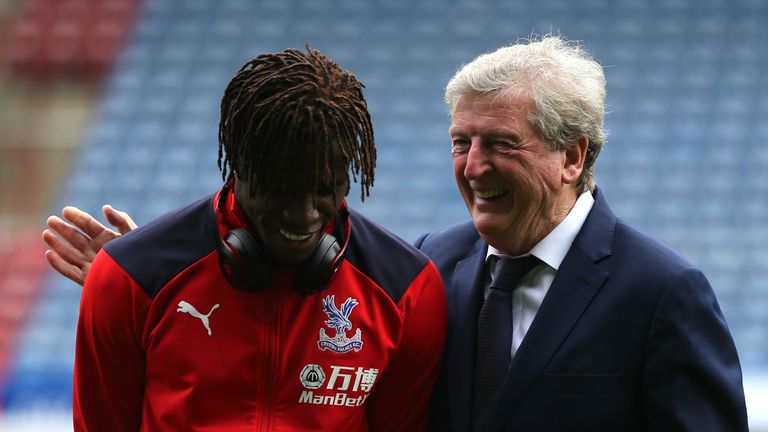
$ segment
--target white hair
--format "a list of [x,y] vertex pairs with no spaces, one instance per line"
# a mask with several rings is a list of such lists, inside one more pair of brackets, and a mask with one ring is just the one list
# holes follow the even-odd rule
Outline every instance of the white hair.
[[531,97],[536,108],[529,118],[552,150],[567,149],[580,138],[587,137],[589,142],[584,169],[577,185],[594,189],[594,164],[607,135],[603,125],[605,109],[606,85],[603,69],[578,43],[568,41],[557,35],[545,35],[538,40],[530,39],[481,55],[468,64],[462,66],[446,85],[445,100],[452,116],[461,97],[466,94],[483,94],[496,93],[500,96],[515,95]]

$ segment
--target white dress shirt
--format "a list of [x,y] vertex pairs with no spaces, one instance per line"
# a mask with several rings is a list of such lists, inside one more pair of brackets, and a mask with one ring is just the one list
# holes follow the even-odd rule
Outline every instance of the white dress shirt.
[[[581,228],[594,203],[594,199],[589,191],[582,193],[569,213],[556,227],[527,253],[540,259],[542,263],[537,266],[522,279],[519,285],[513,292],[513,336],[511,352],[513,358],[523,340],[539,309],[564,258]],[[490,288],[490,279],[495,261],[491,256],[507,256],[489,245],[486,260],[488,268],[485,291],[487,295]]]

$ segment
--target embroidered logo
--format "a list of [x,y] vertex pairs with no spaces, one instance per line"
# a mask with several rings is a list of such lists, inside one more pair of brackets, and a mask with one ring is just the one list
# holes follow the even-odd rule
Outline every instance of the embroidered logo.
[[211,309],[208,314],[204,315],[197,311],[196,308],[189,303],[185,301],[180,301],[178,304],[177,312],[187,313],[192,316],[201,320],[203,325],[207,331],[209,337],[212,333],[209,323],[209,317],[213,311],[219,307],[219,304],[215,304]]
[[336,336],[330,337],[326,334],[325,329],[321,328],[319,332],[318,348],[322,351],[328,349],[337,353],[344,353],[353,350],[357,352],[362,348],[363,344],[361,337],[361,330],[358,328],[352,338],[346,337],[346,330],[352,330],[352,323],[349,318],[352,311],[359,303],[356,299],[348,298],[342,303],[340,309],[336,308],[334,295],[328,295],[322,300],[323,308],[329,319],[324,322],[329,327],[336,330]]

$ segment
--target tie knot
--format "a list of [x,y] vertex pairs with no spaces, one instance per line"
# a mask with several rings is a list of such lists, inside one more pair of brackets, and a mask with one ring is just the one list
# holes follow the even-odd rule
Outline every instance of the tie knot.
[[506,291],[513,291],[517,286],[521,278],[542,261],[532,255],[525,255],[527,256],[517,258],[507,257],[503,257],[499,258],[495,265],[493,280],[491,286],[492,289],[500,289]]

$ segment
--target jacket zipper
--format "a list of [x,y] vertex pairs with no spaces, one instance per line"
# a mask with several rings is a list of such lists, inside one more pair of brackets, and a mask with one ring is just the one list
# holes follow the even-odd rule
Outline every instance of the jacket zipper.
[[264,303],[265,322],[266,328],[264,333],[265,361],[262,371],[264,377],[261,395],[262,415],[259,416],[261,420],[258,430],[269,432],[273,430],[272,420],[275,403],[277,383],[282,372],[280,368],[280,336],[281,296],[281,289],[286,285],[279,275],[265,294],[269,297]]

